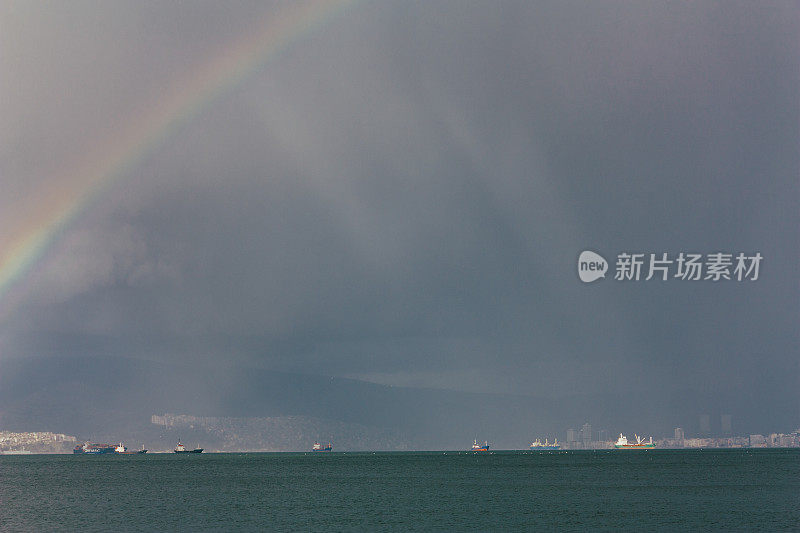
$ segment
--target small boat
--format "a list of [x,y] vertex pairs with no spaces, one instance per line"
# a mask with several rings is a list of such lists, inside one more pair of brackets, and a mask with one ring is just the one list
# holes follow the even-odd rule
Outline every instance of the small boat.
[[196,448],[191,450],[187,449],[179,440],[179,442],[174,450],[174,453],[181,454],[198,454],[203,452],[203,448]]
[[652,440],[652,437],[650,437],[649,441],[645,441],[637,435],[635,435],[636,441],[635,443],[629,443],[626,437],[621,433],[615,445],[615,449],[652,449],[656,447]]
[[471,449],[471,451],[476,452],[489,451],[490,446],[489,445],[487,440],[482,446],[477,443],[477,439],[475,439]]
[[312,451],[315,452],[331,452],[332,450],[332,445],[333,444],[329,443],[325,446],[324,446],[317,442],[316,441],[312,447]]
[[138,454],[143,454],[147,452],[143,445],[141,450],[129,450],[122,443],[118,443],[120,444],[113,450],[117,454],[129,455]]

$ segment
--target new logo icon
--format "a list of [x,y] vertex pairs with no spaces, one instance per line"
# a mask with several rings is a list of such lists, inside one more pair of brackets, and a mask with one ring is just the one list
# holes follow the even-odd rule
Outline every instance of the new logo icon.
[[608,269],[608,263],[603,257],[596,253],[588,250],[581,253],[578,260],[578,273],[580,280],[586,283],[592,282],[600,278],[604,278],[605,274]]

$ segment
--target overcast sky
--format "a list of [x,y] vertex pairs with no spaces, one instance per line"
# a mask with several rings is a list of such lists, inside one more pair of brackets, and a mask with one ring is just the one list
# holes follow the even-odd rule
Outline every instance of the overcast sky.
[[[800,14],[796,2],[413,2],[359,1],[338,10],[205,105],[148,151],[58,231],[54,243],[14,287],[19,299],[0,324],[0,359],[83,354],[230,365],[361,379],[391,385],[561,396],[579,392],[713,390],[751,395],[756,408],[798,413],[799,150]],[[7,247],[55,191],[76,187],[67,170],[159,104],[166,90],[293,5],[289,2],[151,2],[133,1],[3,2],[0,11],[0,243]],[[763,254],[758,281],[614,281],[613,264],[619,252],[718,252]],[[576,257],[588,248],[613,263],[607,278],[586,285],[577,278]]]

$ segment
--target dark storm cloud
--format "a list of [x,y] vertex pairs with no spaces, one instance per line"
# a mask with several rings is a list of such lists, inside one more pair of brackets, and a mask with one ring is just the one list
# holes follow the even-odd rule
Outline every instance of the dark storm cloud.
[[[96,352],[173,361],[198,359],[297,372],[356,377],[385,383],[486,391],[560,395],[648,389],[663,397],[703,389],[789,401],[775,408],[797,416],[797,336],[798,14],[793,3],[745,4],[517,3],[361,3],[304,39],[211,105],[155,151],[63,234],[23,308],[2,327],[3,357]],[[113,4],[89,3],[56,15],[47,7],[10,6],[29,23],[10,32],[17,52],[4,56],[3,77],[22,76],[1,109],[20,109],[13,127],[3,127],[4,186],[17,187],[39,169],[38,153],[58,159],[117,124],[137,106],[147,106],[181,63],[197,64],[237,34],[260,6]],[[761,252],[765,257],[761,280],[751,283],[617,283],[610,279],[584,287],[575,276],[575,259],[582,249],[595,249],[612,261],[618,252]],[[22,59],[32,50],[46,57],[55,40],[67,43],[47,70]],[[65,107],[55,93],[79,105]]]

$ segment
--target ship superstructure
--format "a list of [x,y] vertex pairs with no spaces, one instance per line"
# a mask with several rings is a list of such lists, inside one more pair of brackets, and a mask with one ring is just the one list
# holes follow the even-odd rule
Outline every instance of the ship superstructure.
[[478,444],[477,439],[475,439],[471,448],[471,451],[476,452],[489,451],[490,446],[489,445],[487,440],[483,445]]
[[556,438],[553,443],[549,443],[548,439],[545,439],[545,441],[543,444],[538,438],[530,444],[530,450],[534,451],[547,450],[560,450],[561,447]]
[[625,435],[621,433],[615,445],[615,449],[651,449],[656,447],[652,440],[651,436],[648,441],[646,441],[637,435],[635,435],[636,442],[629,442]]

